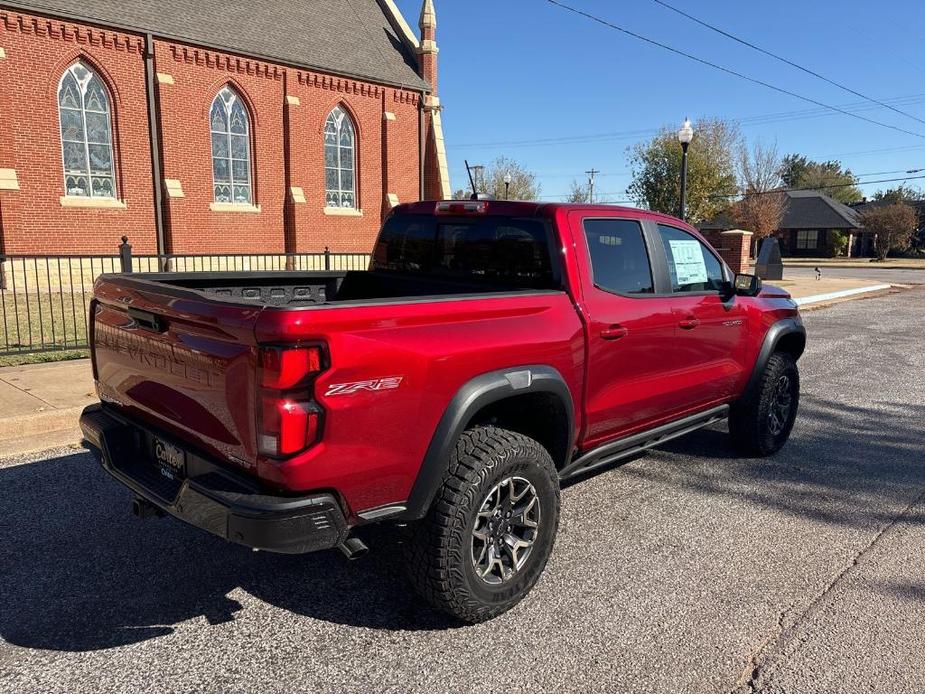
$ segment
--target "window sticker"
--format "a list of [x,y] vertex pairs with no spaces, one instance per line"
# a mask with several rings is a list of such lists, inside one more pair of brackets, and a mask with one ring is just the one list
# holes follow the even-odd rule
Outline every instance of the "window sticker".
[[701,244],[696,240],[680,240],[672,239],[668,241],[674,262],[678,286],[707,282],[707,272]]

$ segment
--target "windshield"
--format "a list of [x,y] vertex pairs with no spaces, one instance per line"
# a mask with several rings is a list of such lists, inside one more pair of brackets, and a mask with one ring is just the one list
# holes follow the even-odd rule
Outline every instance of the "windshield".
[[544,221],[537,219],[497,217],[438,217],[427,215],[395,215],[387,220],[378,240],[370,266],[370,270],[428,275],[507,286],[549,289],[559,287],[558,275],[552,263],[550,231]]

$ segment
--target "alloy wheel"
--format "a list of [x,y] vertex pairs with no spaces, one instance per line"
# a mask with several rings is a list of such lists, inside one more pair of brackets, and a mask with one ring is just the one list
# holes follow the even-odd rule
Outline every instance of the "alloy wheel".
[[775,387],[774,393],[770,405],[768,415],[768,420],[770,433],[775,436],[779,435],[786,426],[791,412],[793,397],[791,378],[787,375],[781,375]]
[[472,533],[471,558],[476,574],[485,582],[492,585],[497,585],[507,582],[522,569],[531,553],[538,533],[541,516],[541,507],[537,492],[532,483],[522,477],[512,476],[502,480],[488,492],[479,510]]

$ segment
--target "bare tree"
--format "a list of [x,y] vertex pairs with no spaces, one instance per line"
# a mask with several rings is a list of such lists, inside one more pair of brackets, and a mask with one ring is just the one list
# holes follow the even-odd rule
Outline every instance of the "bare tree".
[[569,203],[585,203],[589,202],[589,186],[573,179],[570,186],[570,191],[566,200]]
[[910,242],[918,225],[918,219],[915,209],[909,205],[902,203],[896,203],[872,208],[860,213],[863,228],[875,234],[875,249],[878,260],[885,260],[890,250],[896,248],[904,250],[909,247]]
[[[591,202],[590,185],[588,181],[582,182],[574,178],[570,185],[570,191],[566,199],[567,203],[587,203]],[[608,204],[613,200],[606,195],[595,190],[593,204]]]
[[781,184],[781,163],[775,145],[767,146],[758,141],[749,148],[745,143],[740,145],[737,161],[737,170],[742,196],[731,208],[731,216],[736,225],[745,230],[753,233],[753,254],[757,249],[760,240],[769,236],[778,230],[785,211],[786,200],[784,193],[780,192]]

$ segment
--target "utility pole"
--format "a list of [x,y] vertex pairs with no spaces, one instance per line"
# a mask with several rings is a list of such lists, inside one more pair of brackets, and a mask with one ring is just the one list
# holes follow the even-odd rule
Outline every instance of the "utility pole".
[[589,204],[593,204],[594,184],[594,176],[598,173],[600,173],[600,171],[593,168],[585,172],[588,176],[589,194]]

